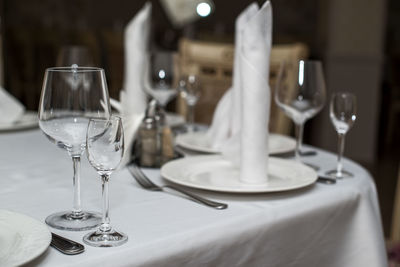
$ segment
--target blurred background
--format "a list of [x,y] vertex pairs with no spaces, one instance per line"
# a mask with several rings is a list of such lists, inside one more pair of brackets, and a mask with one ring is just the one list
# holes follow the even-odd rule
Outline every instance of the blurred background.
[[[273,12],[273,45],[301,43],[307,48],[309,58],[323,60],[329,97],[334,91],[351,91],[358,97],[358,117],[353,129],[347,134],[345,155],[366,167],[375,178],[379,195],[385,234],[389,234],[400,156],[400,40],[400,0],[370,0],[367,5],[364,0],[272,0]],[[42,81],[45,68],[62,64],[64,51],[72,46],[77,47],[77,58],[89,57],[92,64],[106,69],[110,96],[118,99],[123,82],[124,68],[124,28],[146,1],[107,0],[0,0],[1,40],[0,81],[4,88],[16,97],[30,110],[37,110]],[[178,52],[181,38],[224,44],[233,44],[235,17],[253,1],[246,0],[238,1],[221,0],[211,1],[179,0],[153,0],[152,28],[149,49],[168,52]],[[305,124],[305,143],[336,152],[337,137],[329,119],[327,104],[322,112]],[[199,8],[200,3],[206,4]],[[255,1],[261,4],[265,1]]]

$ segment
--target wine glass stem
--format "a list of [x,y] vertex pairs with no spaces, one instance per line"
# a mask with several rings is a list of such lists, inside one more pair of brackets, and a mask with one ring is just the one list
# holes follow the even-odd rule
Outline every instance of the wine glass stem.
[[99,228],[101,232],[107,232],[111,230],[110,220],[109,215],[109,195],[108,184],[110,176],[110,174],[103,174],[101,175],[102,183],[102,197],[103,201],[102,210],[102,222]]
[[303,135],[304,123],[298,123],[294,124],[296,125],[295,129],[296,133],[296,146],[295,155],[296,161],[301,162],[300,153],[302,146]]
[[337,174],[340,176],[342,173],[343,168],[342,161],[343,153],[344,151],[345,135],[344,133],[339,133],[338,136],[338,157],[337,170]]
[[194,130],[194,109],[195,105],[188,105],[188,130],[189,132],[193,132]]
[[81,198],[80,189],[80,172],[81,160],[80,156],[72,156],[73,166],[73,192],[74,194],[73,199],[73,203],[72,218],[77,219],[79,219],[83,217],[83,213],[81,207]]

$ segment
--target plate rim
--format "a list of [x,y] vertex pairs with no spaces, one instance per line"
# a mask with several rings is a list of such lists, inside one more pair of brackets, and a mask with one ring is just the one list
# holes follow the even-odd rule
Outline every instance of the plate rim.
[[[5,213],[8,215],[5,217],[10,218],[14,217],[18,220],[23,220],[24,222],[29,221],[29,224],[33,224],[37,227],[38,227],[42,228],[43,232],[41,230],[40,233],[46,233],[46,238],[42,237],[44,241],[42,246],[39,246],[35,245],[35,249],[34,250],[33,249],[31,254],[24,254],[26,257],[11,263],[16,264],[16,266],[19,266],[28,263],[41,255],[47,250],[50,245],[51,241],[51,233],[47,226],[45,224],[38,220],[34,218],[24,214],[5,209],[0,209],[0,215],[1,213]],[[38,231],[31,231],[32,235],[38,235]]]
[[173,183],[191,188],[199,189],[204,190],[216,192],[233,193],[247,194],[260,193],[269,193],[290,191],[302,188],[309,186],[313,184],[317,181],[318,175],[316,171],[310,167],[292,160],[278,158],[276,157],[268,157],[273,159],[275,161],[282,161],[286,163],[291,162],[304,168],[311,172],[315,177],[310,177],[308,182],[304,182],[286,189],[278,188],[270,188],[270,189],[263,187],[258,189],[253,186],[247,190],[243,191],[243,188],[233,189],[225,189],[217,187],[202,186],[197,184],[190,183],[180,180],[174,178],[166,174],[166,170],[173,164],[179,161],[184,161],[196,159],[201,160],[205,158],[211,158],[207,159],[214,162],[217,160],[228,162],[227,160],[223,159],[221,155],[202,155],[196,156],[187,157],[171,161],[165,164],[161,168],[160,173],[162,178],[168,181]]
[[[13,123],[9,124],[1,124],[0,122],[0,132],[14,131],[28,129],[34,128],[38,127],[39,120],[37,116],[37,112],[35,111],[26,111],[20,118],[19,120]],[[35,120],[22,120],[27,118],[30,119],[34,118],[34,116],[36,116]]]
[[[192,145],[185,143],[182,139],[186,137],[184,136],[196,134],[194,135],[200,135],[202,134],[206,136],[207,132],[196,132],[192,133],[188,133],[180,134],[176,136],[175,143],[183,148],[191,150],[195,152],[217,154],[221,153],[222,152],[218,150],[213,148],[200,147],[196,145]],[[275,133],[271,133],[268,135],[273,135],[286,140],[290,140],[293,146],[289,149],[284,149],[277,151],[270,152],[270,154],[282,154],[290,152],[295,150],[296,142],[294,139],[286,135]]]

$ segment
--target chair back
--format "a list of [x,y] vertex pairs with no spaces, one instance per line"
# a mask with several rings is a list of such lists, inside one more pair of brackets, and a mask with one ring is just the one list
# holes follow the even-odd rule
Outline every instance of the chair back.
[[[195,116],[196,122],[210,124],[212,119],[215,108],[218,102],[227,89],[231,86],[232,82],[234,55],[234,44],[229,44],[194,41],[184,38],[180,40],[179,49],[178,71],[179,75],[184,75],[193,74],[198,76],[201,84],[202,94],[196,107]],[[270,71],[269,75],[270,79],[271,95],[271,112],[269,128],[271,132],[286,134],[290,134],[291,130],[291,122],[277,106],[274,101],[274,91],[275,85],[282,62],[285,62],[282,84],[294,89],[296,78],[296,72],[299,60],[307,58],[308,52],[307,48],[304,44],[298,43],[285,45],[276,45],[272,47],[270,62]],[[178,96],[177,111],[185,117],[187,113],[187,108],[184,99]]]
[[393,209],[392,216],[391,233],[390,238],[390,242],[399,242],[400,240],[400,163],[399,165],[399,169],[395,194]]

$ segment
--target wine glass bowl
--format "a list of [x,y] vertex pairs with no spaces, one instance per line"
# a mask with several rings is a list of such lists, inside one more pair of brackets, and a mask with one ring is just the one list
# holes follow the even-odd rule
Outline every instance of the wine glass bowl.
[[346,134],[352,127],[356,119],[356,99],[354,95],[350,93],[346,93],[338,93],[333,95],[330,105],[330,118],[333,125],[336,131],[340,134]]
[[150,63],[147,69],[147,73],[144,80],[144,88],[145,92],[159,103],[163,108],[167,105],[170,100],[176,96],[177,92],[177,87],[174,83],[173,61],[173,57],[172,53],[164,52],[157,52],[159,53],[154,53],[149,56],[149,61]]
[[87,150],[91,152],[88,155],[88,159],[91,165],[99,172],[111,172],[115,170],[120,163],[123,155],[123,140],[121,140],[124,134],[118,133],[123,129],[116,127],[112,127],[111,122],[107,120],[93,120],[89,123],[91,123],[90,128],[88,128],[87,143]]
[[326,88],[321,61],[307,61],[301,60],[298,65],[297,74],[297,78],[294,86],[289,86],[283,83],[283,77],[286,66],[282,63],[275,91],[275,95],[274,98],[277,105],[283,110],[286,115],[292,119],[296,127],[296,151],[295,149],[296,160],[300,161],[300,153],[302,145],[303,131],[304,125],[307,120],[315,116],[324,106],[326,98]]
[[93,61],[94,63],[93,57],[88,48],[88,47],[80,45],[65,45],[67,46],[62,46],[58,53],[56,62],[56,66],[60,67],[65,66],[70,66],[74,64],[76,64],[80,66],[94,66]]
[[356,119],[356,107],[357,109],[356,99],[355,95],[347,92],[340,92],[332,95],[330,103],[330,118],[333,125],[335,129],[338,134],[338,156],[337,165],[336,169],[326,172],[326,174],[334,178],[341,178],[352,177],[353,174],[343,169],[342,159],[344,150],[345,135],[352,127]]
[[110,224],[109,213],[108,184],[111,174],[115,170],[116,170],[122,159],[124,152],[124,136],[121,118],[116,116],[111,116],[111,119],[91,119],[88,126],[86,139],[87,147],[86,145],[88,159],[90,163],[96,170],[102,180],[103,213],[102,222],[96,231],[86,234],[83,239],[84,242],[89,245],[99,247],[113,247],[121,245],[128,241],[128,236],[121,232],[114,230]]
[[98,213],[82,211],[80,197],[80,157],[85,152],[87,126],[90,118],[96,117],[101,118],[109,118],[110,114],[110,109],[108,92],[105,77],[104,70],[99,68],[81,67],[76,65],[69,67],[59,67],[46,69],[38,112],[39,120],[39,126],[47,138],[61,148],[66,149],[72,159],[74,172],[73,179],[74,190],[73,205],[72,211],[59,212],[51,215],[46,218],[46,223],[52,227],[59,229],[77,231],[90,229],[98,225],[101,219]]
[[179,82],[179,89],[181,93],[182,96],[186,102],[188,109],[187,119],[188,123],[187,126],[187,130],[192,133],[195,129],[194,116],[194,110],[197,103],[201,95],[201,89],[199,80],[198,76],[197,76],[193,74],[189,74],[189,75],[182,76]]

